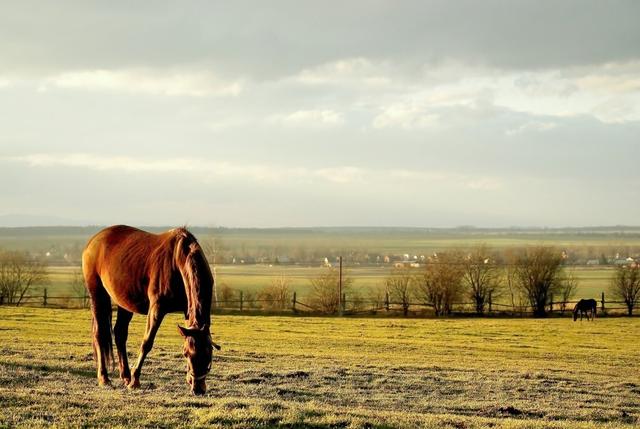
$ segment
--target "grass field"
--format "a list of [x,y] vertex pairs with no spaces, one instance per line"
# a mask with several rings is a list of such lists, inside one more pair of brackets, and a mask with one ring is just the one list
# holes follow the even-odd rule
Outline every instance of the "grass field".
[[[224,348],[215,357],[206,397],[188,396],[180,338],[175,329],[180,317],[171,314],[164,323],[142,375],[142,390],[130,392],[121,387],[99,388],[96,383],[90,345],[90,316],[87,310],[31,309],[0,307],[0,426],[36,426],[203,427],[426,427],[449,428],[501,427],[510,428],[607,428],[634,427],[640,422],[640,318],[603,318],[591,323],[574,323],[567,319],[451,319],[429,320],[216,316],[214,324],[215,339]],[[130,354],[137,349],[145,319],[135,316],[129,341]]]

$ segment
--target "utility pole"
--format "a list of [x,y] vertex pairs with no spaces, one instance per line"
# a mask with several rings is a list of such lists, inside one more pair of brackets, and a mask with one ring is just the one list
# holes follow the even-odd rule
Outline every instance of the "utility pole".
[[342,316],[343,314],[343,296],[342,289],[343,291],[342,278],[342,273],[343,259],[341,255],[339,258],[339,284],[338,297],[338,301],[339,315]]

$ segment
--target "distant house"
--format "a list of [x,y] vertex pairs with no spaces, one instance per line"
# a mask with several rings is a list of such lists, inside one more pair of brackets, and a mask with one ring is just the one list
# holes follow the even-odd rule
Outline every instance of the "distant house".
[[591,259],[586,261],[586,265],[591,266],[600,265],[600,260],[598,259]]
[[395,268],[419,268],[420,264],[416,262],[410,261],[402,261],[398,262],[395,262],[394,265]]

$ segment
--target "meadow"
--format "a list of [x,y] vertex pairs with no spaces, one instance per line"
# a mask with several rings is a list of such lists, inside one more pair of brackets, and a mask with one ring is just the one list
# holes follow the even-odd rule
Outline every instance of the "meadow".
[[[97,387],[90,341],[90,313],[86,310],[64,310],[0,307],[0,427],[80,426],[91,427],[249,427],[378,428],[401,427],[442,428],[632,428],[640,424],[640,342],[640,318],[607,318],[583,323],[562,319],[365,319],[312,317],[214,316],[214,340],[222,345],[222,351],[216,354],[205,397],[190,396],[184,380],[185,364],[181,352],[181,339],[175,329],[181,318],[174,314],[166,318],[143,371],[141,390],[129,391],[118,384],[117,372],[112,373],[114,388]],[[142,333],[144,317],[134,316],[129,337],[130,360],[135,355]]]

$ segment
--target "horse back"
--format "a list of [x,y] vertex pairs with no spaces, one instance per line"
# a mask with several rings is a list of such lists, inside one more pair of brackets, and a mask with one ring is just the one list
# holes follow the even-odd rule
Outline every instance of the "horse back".
[[[154,234],[124,225],[118,225],[104,229],[91,238],[83,252],[83,271],[88,288],[103,286],[116,304],[130,311],[141,314],[147,313],[151,299],[155,299],[167,291],[175,280],[171,262],[172,255],[171,236],[170,232],[162,234]],[[183,288],[177,288],[178,293],[184,295]]]

